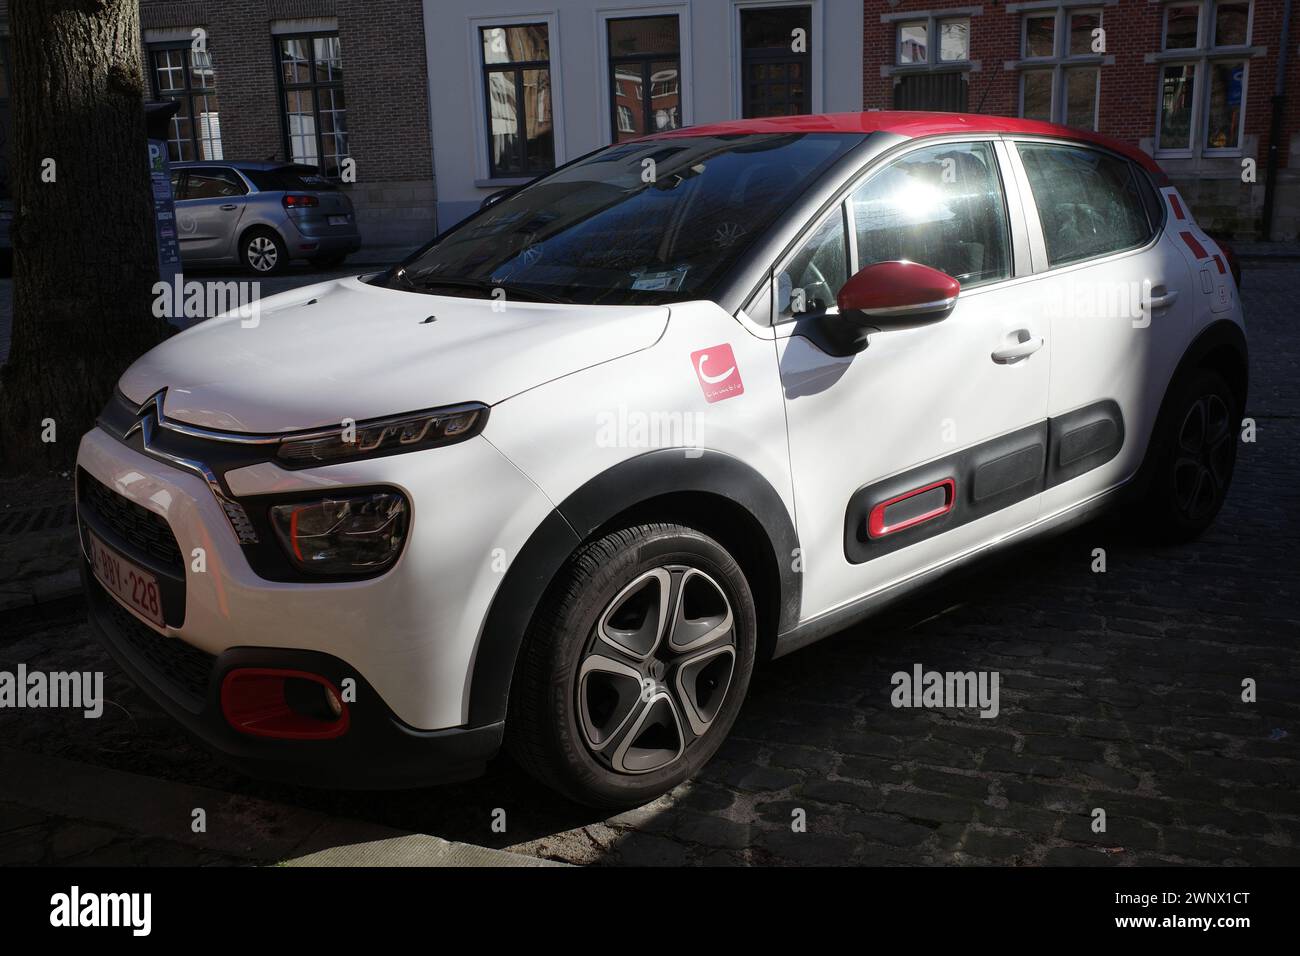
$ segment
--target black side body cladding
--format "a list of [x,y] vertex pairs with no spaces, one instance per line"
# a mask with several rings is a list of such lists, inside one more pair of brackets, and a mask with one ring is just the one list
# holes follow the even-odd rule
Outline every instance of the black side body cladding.
[[[1123,445],[1125,432],[1120,406],[1112,400],[1104,400],[1054,418],[1044,420],[887,479],[861,487],[851,498],[846,511],[844,534],[845,557],[851,563],[860,564],[989,515],[1097,467],[1116,457]],[[904,529],[873,538],[867,530],[871,510],[905,493],[950,478],[956,483],[953,507],[944,514]]]
[[739,505],[761,525],[776,561],[780,583],[778,634],[797,624],[801,595],[801,578],[794,568],[798,542],[791,517],[779,495],[757,471],[732,456],[707,449],[696,457],[687,457],[681,449],[657,449],[627,460],[593,478],[570,495],[541,524],[512,563],[491,605],[476,651],[469,697],[469,726],[477,726],[504,720],[515,662],[532,614],[552,579],[579,544],[620,515],[657,498],[679,494],[715,496]]

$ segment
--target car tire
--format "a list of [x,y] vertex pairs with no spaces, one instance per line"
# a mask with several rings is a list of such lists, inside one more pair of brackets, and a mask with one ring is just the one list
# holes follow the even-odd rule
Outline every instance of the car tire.
[[1238,424],[1243,409],[1225,377],[1210,368],[1199,368],[1175,383],[1158,421],[1148,453],[1150,472],[1143,499],[1137,503],[1137,515],[1159,541],[1181,544],[1195,539],[1211,525],[1226,499],[1235,466]]
[[268,228],[255,228],[244,234],[240,241],[240,255],[243,266],[251,272],[259,276],[271,276],[281,273],[287,266],[289,259],[287,247],[281,238],[275,231]]
[[540,781],[577,802],[603,808],[627,808],[647,803],[696,773],[715,753],[738,716],[749,682],[757,645],[756,613],[750,587],[738,563],[717,541],[694,529],[677,524],[653,523],[624,528],[587,543],[572,556],[552,584],[534,616],[516,666],[506,725],[506,748],[516,762]]

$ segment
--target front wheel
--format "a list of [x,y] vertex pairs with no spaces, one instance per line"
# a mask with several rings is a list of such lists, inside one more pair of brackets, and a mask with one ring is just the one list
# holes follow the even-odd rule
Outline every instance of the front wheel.
[[1237,427],[1241,412],[1239,401],[1222,375],[1212,369],[1199,369],[1174,386],[1166,413],[1162,417],[1153,436],[1151,481],[1141,509],[1147,523],[1160,538],[1173,543],[1194,540],[1213,522],[1225,501],[1235,467]]
[[584,545],[569,561],[551,587],[530,628],[516,670],[506,728],[506,745],[516,761],[541,781],[580,803],[609,808],[636,806],[655,798],[694,774],[713,756],[737,717],[749,683],[757,641],[754,601],[741,567],[721,545],[703,533],[681,525],[656,523],[624,528]]

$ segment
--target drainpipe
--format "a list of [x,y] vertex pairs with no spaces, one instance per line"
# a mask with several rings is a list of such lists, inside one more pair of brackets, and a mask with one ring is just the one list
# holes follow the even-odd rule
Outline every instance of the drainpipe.
[[1272,109],[1270,127],[1263,216],[1263,239],[1267,241],[1271,239],[1280,143],[1282,132],[1286,69],[1289,43],[1289,30],[1293,0],[1285,0],[1274,93],[1271,102]]

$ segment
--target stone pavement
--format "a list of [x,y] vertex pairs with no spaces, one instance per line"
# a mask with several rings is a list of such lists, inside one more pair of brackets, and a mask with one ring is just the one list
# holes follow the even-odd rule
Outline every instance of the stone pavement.
[[[57,714],[0,712],[0,738],[6,746],[349,819],[567,862],[618,864],[834,864],[838,863],[1123,865],[1159,863],[1300,864],[1300,655],[1300,596],[1294,555],[1300,539],[1300,328],[1293,317],[1300,262],[1249,262],[1243,290],[1252,345],[1252,388],[1247,414],[1257,420],[1258,441],[1242,445],[1230,501],[1215,526],[1193,546],[1160,549],[1131,538],[1118,523],[1095,524],[1023,549],[839,635],[759,670],[731,740],[698,778],[646,807],[611,817],[567,804],[501,761],[482,781],[390,795],[311,791],[251,781],[219,765],[119,675],[76,617],[29,618],[0,641],[0,666],[104,669],[110,706],[98,722]],[[939,671],[997,670],[1001,675],[1000,714],[986,721],[969,712],[893,709],[890,676],[917,663]],[[1091,572],[1092,549],[1106,548],[1107,572]],[[1242,680],[1257,682],[1257,701],[1242,702]],[[495,810],[507,812],[506,833],[490,828]],[[1107,814],[1104,834],[1090,828],[1097,808]]]
[[557,865],[529,857],[325,815],[311,811],[49,757],[0,749],[0,778],[6,799],[0,800],[0,864],[124,866],[148,865],[428,866],[522,866]]

